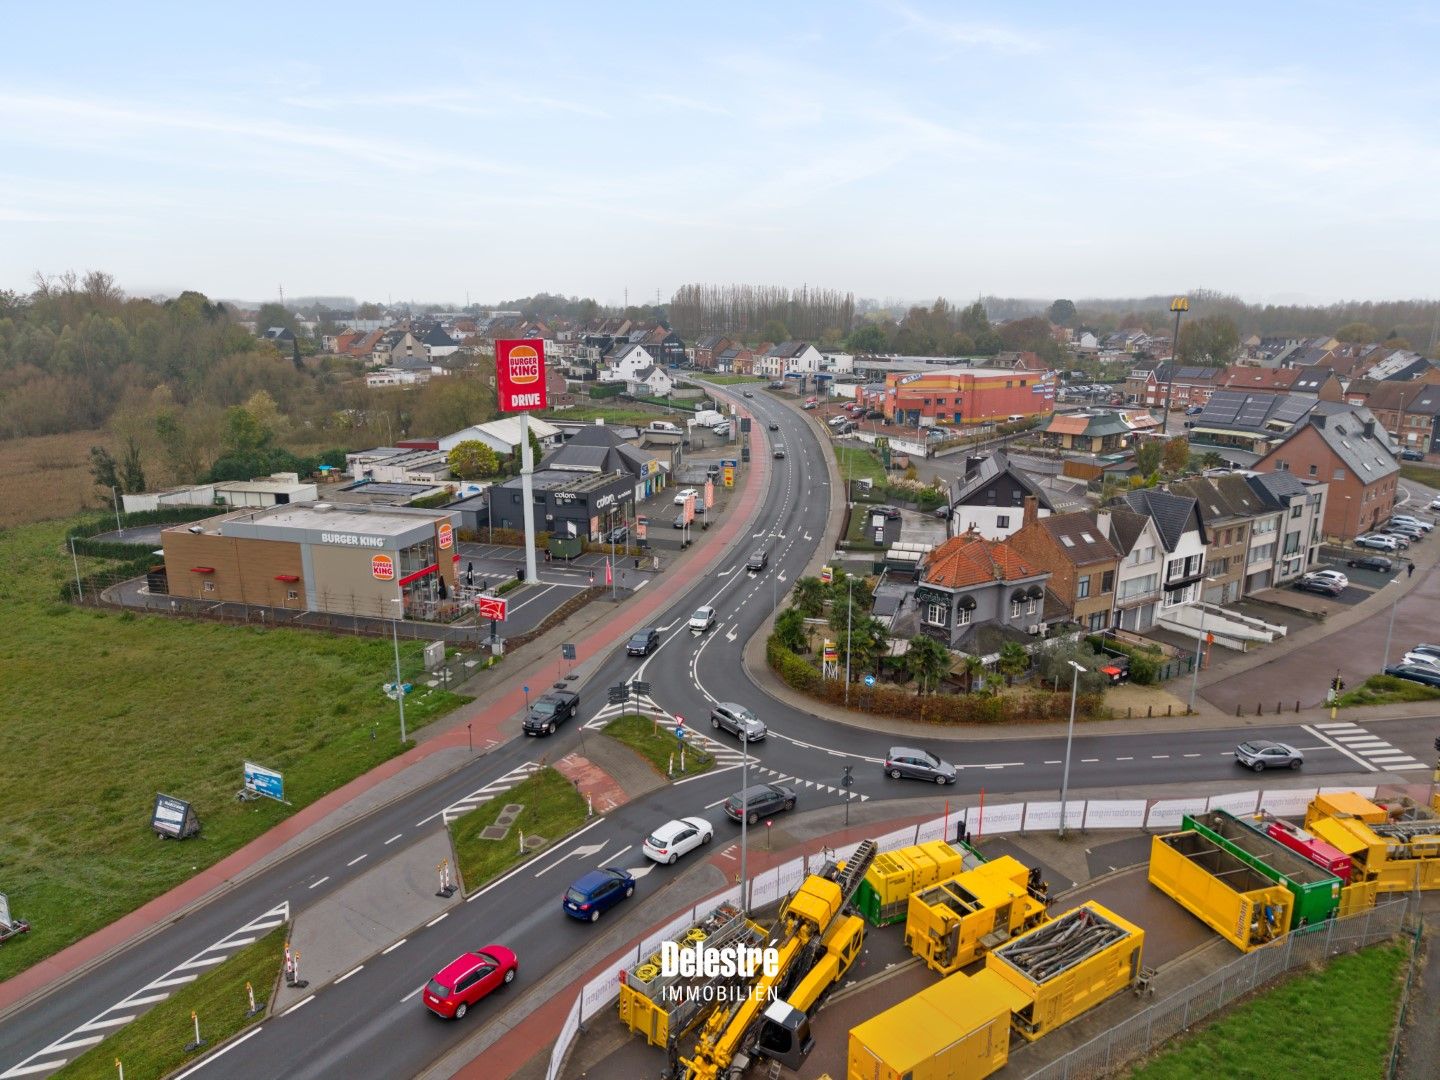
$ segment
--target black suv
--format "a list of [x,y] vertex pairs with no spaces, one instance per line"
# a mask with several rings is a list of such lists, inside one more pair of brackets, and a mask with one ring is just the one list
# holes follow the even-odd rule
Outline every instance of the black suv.
[[756,825],[761,818],[770,816],[776,813],[793,809],[796,804],[796,794],[793,789],[779,784],[763,784],[749,787],[731,795],[723,804],[723,812],[732,820],[738,822],[745,817],[750,825]]
[[580,699],[577,693],[569,691],[553,691],[539,698],[531,707],[522,725],[524,732],[528,735],[550,735],[554,733],[558,725],[578,715]]
[[627,644],[627,656],[646,656],[658,646],[660,640],[658,630],[654,628],[649,628],[637,632],[631,636]]
[[747,562],[747,570],[754,572],[763,571],[768,565],[768,553],[762,550],[752,553]]

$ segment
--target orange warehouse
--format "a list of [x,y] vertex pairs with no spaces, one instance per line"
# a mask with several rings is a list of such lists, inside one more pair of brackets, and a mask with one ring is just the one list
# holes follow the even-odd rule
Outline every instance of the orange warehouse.
[[866,393],[865,405],[881,410],[887,420],[906,426],[967,425],[995,422],[1003,423],[1012,417],[1048,416],[1053,412],[1056,378],[1054,372],[990,368],[957,368],[886,376],[883,390]]

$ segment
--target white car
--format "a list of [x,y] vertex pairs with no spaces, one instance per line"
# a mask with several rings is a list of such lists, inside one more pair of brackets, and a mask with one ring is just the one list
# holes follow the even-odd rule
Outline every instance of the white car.
[[673,505],[683,505],[686,501],[688,496],[698,498],[698,494],[696,490],[691,488],[686,488],[677,492],[673,499]]
[[714,627],[716,621],[715,617],[716,613],[714,608],[710,606],[702,606],[696,610],[689,620],[688,627],[692,632],[703,633]]
[[642,849],[645,856],[656,862],[672,864],[681,856],[698,847],[711,841],[713,837],[713,828],[705,819],[697,817],[686,817],[666,822],[645,839]]
[[1342,589],[1347,588],[1349,584],[1348,576],[1343,573],[1335,570],[1321,570],[1308,573],[1303,576],[1305,581],[1332,583]]
[[1410,651],[1405,654],[1402,662],[1406,664],[1417,665],[1440,670],[1440,657],[1430,652],[1422,652]]
[[1392,514],[1390,522],[1394,524],[1406,524],[1414,526],[1428,533],[1434,527],[1434,523],[1423,520],[1407,514]]
[[1355,538],[1354,542],[1357,546],[1386,551],[1396,551],[1400,549],[1401,543],[1397,537],[1379,534],[1364,534]]
[[1436,497],[1429,505],[1428,509],[1432,511],[1440,511],[1440,497]]

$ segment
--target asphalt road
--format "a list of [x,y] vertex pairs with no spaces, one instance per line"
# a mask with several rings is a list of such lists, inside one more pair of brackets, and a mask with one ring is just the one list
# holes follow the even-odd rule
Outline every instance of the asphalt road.
[[[412,1076],[515,1002],[532,985],[585,944],[591,927],[569,920],[557,908],[569,880],[595,864],[617,864],[645,870],[640,895],[654,891],[682,867],[649,867],[638,846],[654,825],[673,816],[701,814],[715,825],[717,849],[731,843],[739,830],[720,814],[717,803],[742,785],[733,750],[716,770],[628,803],[415,933],[399,948],[372,958],[350,976],[319,991],[197,1070],[202,1080],[224,1077]],[[642,660],[625,658],[621,645],[582,688],[582,718],[598,714],[606,687],[637,677],[651,682],[654,702],[704,730],[709,701],[734,700],[753,707],[770,725],[771,737],[751,749],[752,777],[799,779],[801,811],[833,798],[843,764],[854,764],[857,798],[903,798],[936,794],[934,785],[886,779],[878,766],[892,739],[772,702],[742,675],[741,649],[804,567],[821,537],[831,495],[820,441],[795,413],[761,395],[746,403],[762,420],[752,438],[757,480],[770,479],[758,525],[714,576],[697,580],[666,610],[660,648]],[[43,1075],[83,1050],[85,1040],[114,1029],[101,1022],[78,1034],[80,1026],[143,1011],[143,1004],[112,1011],[111,1006],[141,991],[267,912],[300,913],[395,850],[441,829],[440,811],[542,755],[554,760],[579,746],[580,726],[572,723],[541,745],[523,738],[502,745],[459,772],[335,833],[111,960],[66,992],[50,996],[9,1018],[0,1030],[0,1078]],[[1150,784],[1236,778],[1233,731],[1179,731],[1152,735],[1083,736],[1075,738],[1070,783],[1076,793]],[[958,792],[1001,793],[1059,788],[1064,739],[923,742],[961,767]],[[521,957],[519,979],[457,1024],[430,1016],[417,999],[422,982],[461,952],[494,941],[508,945]],[[1306,749],[1306,777],[1379,769],[1368,760],[1378,743],[1424,759],[1434,721],[1389,722],[1375,736],[1364,732],[1364,755],[1320,730],[1281,723],[1244,734],[1276,736]],[[707,602],[719,608],[718,626],[702,638],[690,634],[684,624],[691,610]],[[774,418],[790,453],[782,462],[769,459],[763,422]],[[770,551],[770,568],[757,576],[744,570],[745,557],[757,546]]]

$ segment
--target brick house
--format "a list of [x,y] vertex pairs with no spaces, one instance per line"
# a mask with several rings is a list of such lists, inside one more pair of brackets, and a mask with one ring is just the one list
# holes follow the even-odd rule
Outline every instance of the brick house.
[[1288,471],[1300,480],[1313,479],[1329,485],[1322,530],[1326,535],[1348,540],[1387,521],[1394,509],[1399,468],[1387,437],[1368,409],[1341,411],[1342,407],[1328,406],[1323,413],[1319,408],[1307,420],[1253,465],[1256,472]]
[[[1093,511],[1084,510],[1038,517],[1036,500],[1027,497],[1024,509],[1024,524],[1008,541],[1031,565],[1050,571],[1049,590],[1071,620],[1092,632],[1110,627],[1120,553],[1100,527]],[[1056,610],[1051,618],[1063,613]]]

